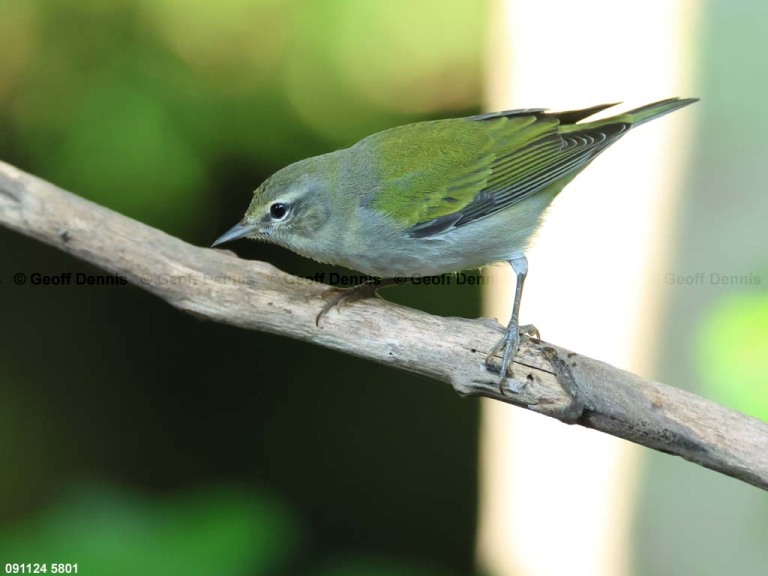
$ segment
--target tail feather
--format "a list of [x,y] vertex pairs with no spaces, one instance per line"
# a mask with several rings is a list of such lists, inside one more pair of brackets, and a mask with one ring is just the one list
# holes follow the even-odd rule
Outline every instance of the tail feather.
[[[600,129],[614,125],[624,125],[625,129],[639,125],[696,102],[699,98],[670,98],[653,103],[610,117],[589,122],[570,124],[561,122],[563,118],[573,119],[574,115],[583,117],[582,113],[593,110],[569,112],[558,114],[561,119],[560,133],[580,133],[595,129]],[[607,106],[595,107],[595,111],[607,108]]]
[[669,113],[698,101],[698,98],[670,98],[631,110],[615,118],[620,121],[626,116],[632,126],[636,126]]

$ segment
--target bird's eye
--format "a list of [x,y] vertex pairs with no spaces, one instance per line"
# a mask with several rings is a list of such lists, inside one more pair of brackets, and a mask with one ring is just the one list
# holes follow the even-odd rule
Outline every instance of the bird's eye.
[[288,211],[288,207],[286,204],[277,202],[271,205],[270,208],[270,216],[276,220],[280,220],[285,217]]

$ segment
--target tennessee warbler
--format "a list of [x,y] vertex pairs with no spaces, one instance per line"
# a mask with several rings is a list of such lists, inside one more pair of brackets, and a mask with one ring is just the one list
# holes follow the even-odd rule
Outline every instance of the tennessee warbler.
[[615,104],[600,105],[581,110],[553,112],[542,109],[512,110],[460,118],[421,122],[385,130],[365,138],[349,148],[299,161],[277,172],[258,187],[242,221],[217,239],[212,246],[244,237],[275,243],[317,261],[344,266],[385,280],[377,286],[371,283],[348,289],[335,289],[317,319],[333,307],[375,294],[375,289],[390,282],[386,279],[432,275],[479,267],[507,260],[517,275],[513,311],[504,336],[487,356],[486,364],[503,349],[499,375],[503,384],[520,339],[519,308],[528,265],[524,252],[546,209],[562,189],[598,155],[633,127],[698,101],[674,98],[653,103],[606,119],[582,123],[578,122]]

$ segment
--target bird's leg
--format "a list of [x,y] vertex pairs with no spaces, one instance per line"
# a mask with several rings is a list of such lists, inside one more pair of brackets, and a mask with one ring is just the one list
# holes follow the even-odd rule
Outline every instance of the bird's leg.
[[[516,275],[516,284],[512,314],[504,336],[491,350],[486,359],[486,364],[490,365],[492,359],[499,351],[503,350],[500,368],[500,379],[499,384],[501,388],[506,380],[509,366],[518,351],[521,330],[519,324],[519,312],[523,288],[528,269],[527,260],[523,254],[508,261]],[[527,325],[522,329],[524,333],[538,336],[538,331],[533,325]],[[513,393],[520,393],[525,385],[519,386],[510,381],[508,387]]]
[[377,295],[377,291],[382,288],[397,284],[402,284],[402,282],[393,278],[387,278],[383,279],[369,280],[363,283],[353,287],[344,288],[334,287],[328,289],[322,295],[326,302],[316,317],[316,324],[318,327],[323,316],[333,308],[337,306],[339,313],[347,305],[359,300],[373,297]]

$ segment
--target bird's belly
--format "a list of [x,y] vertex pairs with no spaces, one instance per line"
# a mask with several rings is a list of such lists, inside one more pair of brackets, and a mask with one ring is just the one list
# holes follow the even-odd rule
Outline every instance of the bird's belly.
[[349,253],[349,257],[338,263],[373,276],[384,277],[437,275],[460,270],[477,268],[510,258],[524,252],[536,226],[522,227],[510,226],[508,219],[491,217],[434,237],[414,238],[405,234],[376,238],[361,252]]

